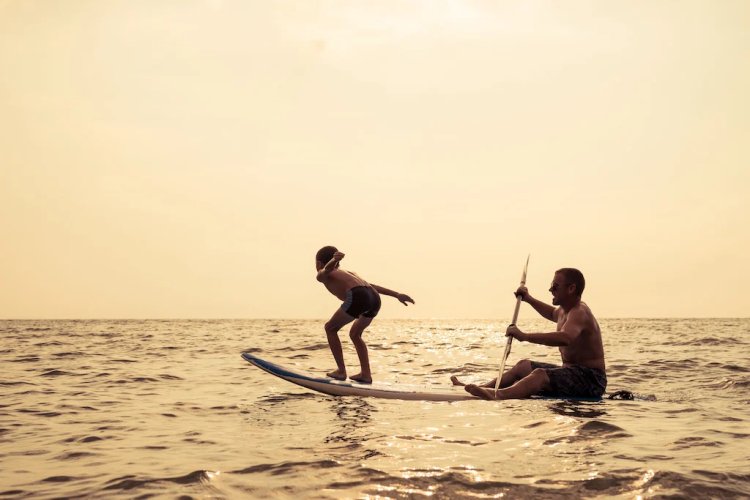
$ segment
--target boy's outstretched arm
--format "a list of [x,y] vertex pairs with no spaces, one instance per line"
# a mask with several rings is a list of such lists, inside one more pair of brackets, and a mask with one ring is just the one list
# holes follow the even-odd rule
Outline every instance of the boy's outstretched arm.
[[399,293],[394,291],[371,283],[370,285],[380,294],[394,297],[407,307],[409,302],[415,304],[414,300],[406,294]]

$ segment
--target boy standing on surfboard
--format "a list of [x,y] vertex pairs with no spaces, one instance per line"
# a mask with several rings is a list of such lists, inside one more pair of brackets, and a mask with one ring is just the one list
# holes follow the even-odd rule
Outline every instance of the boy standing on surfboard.
[[344,302],[325,325],[328,342],[338,368],[326,375],[339,380],[345,380],[347,376],[341,343],[338,336],[338,331],[347,324],[354,321],[350,330],[350,337],[355,347],[361,366],[361,372],[349,378],[360,383],[372,383],[367,346],[362,339],[362,334],[378,313],[381,305],[380,294],[394,297],[406,306],[414,301],[407,295],[396,292],[380,286],[368,283],[356,274],[339,268],[340,262],[346,255],[333,246],[327,246],[320,249],[316,255],[317,280],[324,284],[328,291]]

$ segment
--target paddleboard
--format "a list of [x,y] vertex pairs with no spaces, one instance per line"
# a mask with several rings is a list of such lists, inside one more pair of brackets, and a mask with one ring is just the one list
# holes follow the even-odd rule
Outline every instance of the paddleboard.
[[348,380],[342,381],[327,377],[320,377],[276,364],[245,352],[241,356],[251,364],[275,376],[292,383],[315,391],[334,396],[358,396],[378,398],[406,400],[439,401],[457,401],[475,399],[480,399],[468,393],[461,387],[450,386],[446,387],[436,387],[416,385],[394,384],[383,382],[375,382],[371,384],[364,384]]
[[[245,352],[240,355],[247,361],[270,374],[297,385],[322,393],[334,396],[357,396],[377,398],[405,400],[438,401],[449,401],[482,400],[466,392],[462,386],[448,386],[442,387],[418,385],[396,384],[381,382],[375,382],[371,384],[364,384],[348,380],[342,381],[327,377],[322,377],[303,372],[292,368],[282,366]],[[573,401],[601,401],[601,398],[588,398],[532,396],[531,399],[568,400]]]

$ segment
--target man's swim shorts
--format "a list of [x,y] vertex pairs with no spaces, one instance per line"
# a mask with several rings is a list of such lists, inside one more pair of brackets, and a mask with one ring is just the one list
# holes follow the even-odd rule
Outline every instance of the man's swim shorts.
[[607,384],[607,377],[603,370],[576,365],[565,366],[561,367],[553,364],[540,362],[530,361],[532,369],[540,368],[545,370],[549,378],[551,387],[549,391],[543,391],[543,395],[565,396],[578,397],[591,397],[596,398],[600,397],[604,394]]

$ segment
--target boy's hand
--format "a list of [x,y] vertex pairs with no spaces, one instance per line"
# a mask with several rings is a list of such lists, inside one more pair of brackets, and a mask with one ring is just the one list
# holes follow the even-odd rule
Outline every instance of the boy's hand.
[[397,300],[398,300],[407,307],[409,302],[413,304],[415,303],[413,299],[407,295],[400,293],[396,295]]
[[338,262],[339,261],[340,261],[344,258],[345,254],[337,251],[333,254],[333,258],[332,259]]

